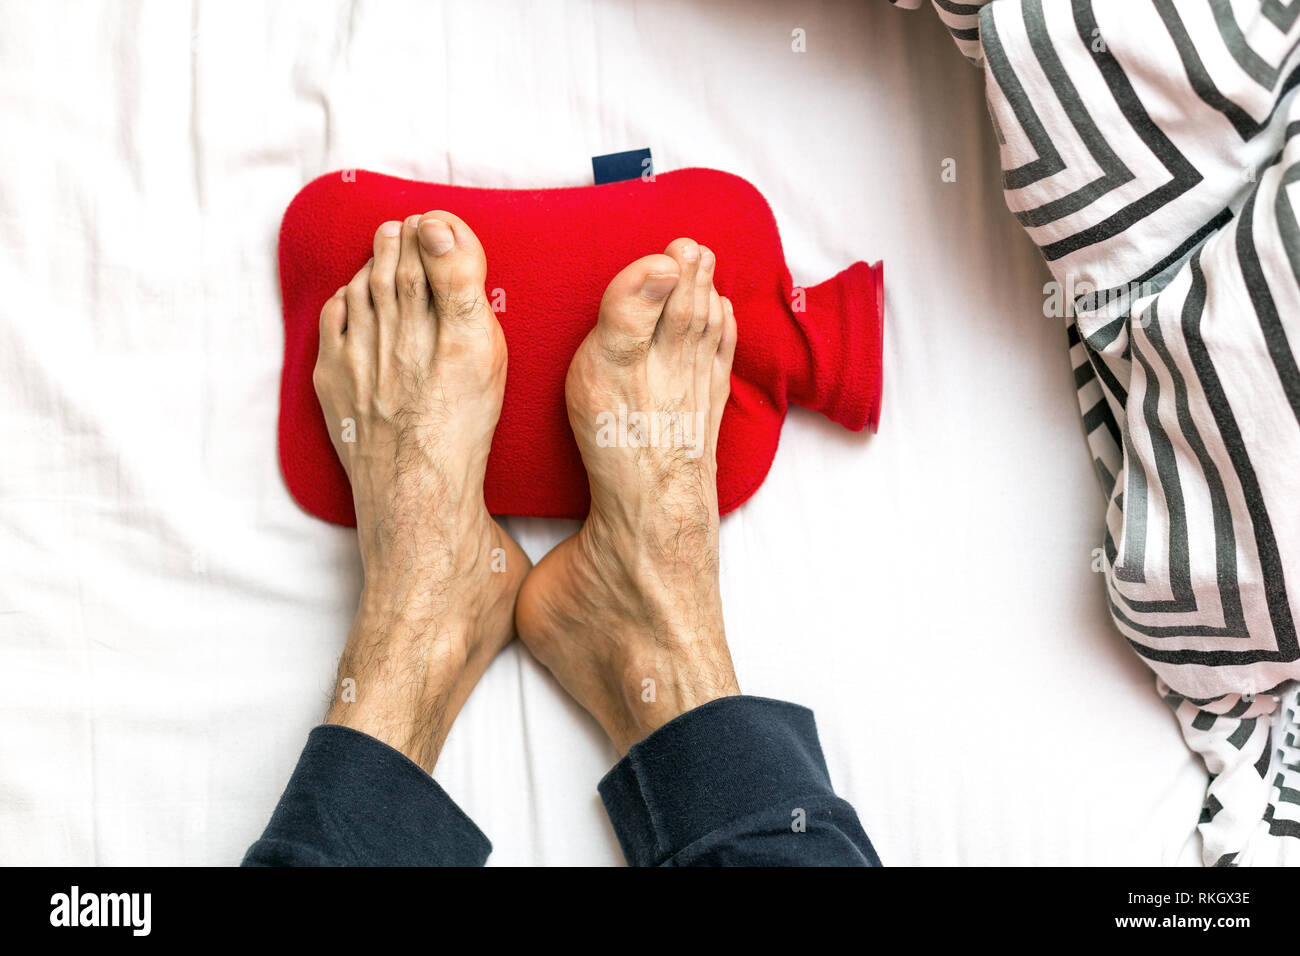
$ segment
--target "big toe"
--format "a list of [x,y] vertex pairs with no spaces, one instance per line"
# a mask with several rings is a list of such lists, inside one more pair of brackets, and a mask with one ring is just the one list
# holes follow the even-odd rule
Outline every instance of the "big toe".
[[680,279],[680,268],[673,258],[664,254],[655,254],[638,259],[623,269],[607,286],[601,302],[596,330],[608,356],[618,364],[629,364],[643,357],[647,352],[664,312],[665,305]]
[[432,304],[440,319],[448,322],[471,321],[481,316],[485,304],[486,257],[481,243],[467,224],[452,213],[439,210],[427,213],[420,218],[417,232],[420,256],[432,294]]

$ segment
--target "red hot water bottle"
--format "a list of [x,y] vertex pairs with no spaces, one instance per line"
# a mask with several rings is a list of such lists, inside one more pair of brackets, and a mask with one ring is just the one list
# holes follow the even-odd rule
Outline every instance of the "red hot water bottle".
[[616,273],[638,257],[661,251],[675,238],[689,236],[716,252],[715,287],[733,302],[739,339],[717,453],[720,510],[732,511],[756,491],[770,468],[789,403],[811,408],[854,431],[877,427],[880,403],[883,306],[882,265],[857,262],[829,280],[807,288],[794,288],[771,209],[753,185],[731,174],[707,169],[686,169],[639,179],[593,186],[528,190],[482,189],[423,183],[362,171],[326,174],[301,189],[284,214],[278,246],[286,339],[279,425],[280,459],[289,490],[306,511],[334,523],[353,526],[355,518],[348,479],[335,453],[311,382],[318,346],[320,308],[363,266],[371,255],[373,236],[380,223],[438,209],[454,212],[474,229],[487,253],[486,295],[504,330],[510,356],[504,403],[487,468],[484,492],[492,514],[583,518],[589,505],[587,477],[567,419],[563,383],[573,353],[596,321],[603,289]]

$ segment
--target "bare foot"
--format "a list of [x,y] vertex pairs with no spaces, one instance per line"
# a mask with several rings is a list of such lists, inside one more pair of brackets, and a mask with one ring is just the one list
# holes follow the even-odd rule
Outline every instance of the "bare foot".
[[352,484],[365,582],[358,610],[339,668],[339,690],[327,720],[377,736],[431,770],[453,718],[493,657],[512,638],[514,599],[531,562],[486,512],[482,484],[492,436],[501,410],[506,370],[506,341],[484,295],[485,256],[477,237],[457,216],[439,211],[381,225],[374,239],[374,258],[323,307],[314,383],[336,450]]
[[689,239],[678,239],[662,254],[638,259],[615,277],[604,294],[597,324],[575,354],[566,379],[567,412],[591,481],[591,511],[581,530],[551,551],[525,579],[515,614],[520,635],[531,651],[600,723],[621,752],[673,718],[711,700],[740,693],[725,639],[718,576],[717,433],[727,398],[737,325],[730,304],[713,290],[714,253]]

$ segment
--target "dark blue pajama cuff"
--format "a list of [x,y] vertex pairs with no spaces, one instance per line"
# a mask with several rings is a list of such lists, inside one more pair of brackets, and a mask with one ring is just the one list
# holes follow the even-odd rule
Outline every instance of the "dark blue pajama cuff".
[[244,866],[442,865],[483,866],[492,848],[488,839],[429,775],[403,754],[369,735],[339,725],[321,725],[312,730],[293,774],[261,838],[245,853]]
[[717,699],[673,720],[637,744],[601,781],[598,789],[630,865],[881,865],[852,807],[833,793],[811,710],[794,704],[760,697],[739,696]]

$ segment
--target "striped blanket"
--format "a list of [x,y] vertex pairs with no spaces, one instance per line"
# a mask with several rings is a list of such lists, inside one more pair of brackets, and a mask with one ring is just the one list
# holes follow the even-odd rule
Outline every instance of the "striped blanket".
[[962,53],[983,68],[990,114],[998,132],[1007,205],[1044,254],[1055,280],[1045,292],[1045,315],[1064,317],[1087,441],[1108,507],[1095,564],[1105,574],[1110,611],[1120,632],[1157,674],[1157,689],[1174,710],[1188,743],[1206,762],[1211,779],[1200,824],[1206,864],[1300,863],[1299,621],[1300,617],[1300,138],[1300,0],[932,0]]

